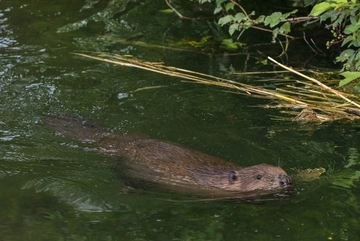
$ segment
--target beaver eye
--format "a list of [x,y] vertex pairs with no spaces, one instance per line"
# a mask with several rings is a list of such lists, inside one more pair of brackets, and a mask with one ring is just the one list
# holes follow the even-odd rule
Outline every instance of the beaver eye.
[[259,180],[262,178],[262,175],[259,174],[259,176],[258,174],[256,178]]
[[236,173],[234,171],[230,171],[228,175],[229,181],[232,185],[237,179]]

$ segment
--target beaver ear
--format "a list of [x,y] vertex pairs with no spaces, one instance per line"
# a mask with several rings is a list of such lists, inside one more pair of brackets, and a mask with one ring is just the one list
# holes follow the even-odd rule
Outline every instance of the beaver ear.
[[237,178],[235,171],[230,171],[228,175],[229,181],[232,185],[234,182],[235,180],[236,182]]

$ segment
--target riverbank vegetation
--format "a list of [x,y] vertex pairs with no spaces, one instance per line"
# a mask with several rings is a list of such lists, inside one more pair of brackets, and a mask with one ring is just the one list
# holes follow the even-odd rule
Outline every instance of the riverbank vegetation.
[[[292,120],[310,122],[319,122],[338,119],[353,119],[353,115],[360,116],[359,107],[360,107],[357,95],[360,90],[360,71],[360,54],[359,50],[360,44],[360,3],[355,0],[335,0],[315,1],[311,0],[299,1],[295,0],[290,4],[279,3],[268,12],[263,8],[257,8],[260,14],[253,10],[254,6],[262,6],[261,1],[252,1],[253,6],[245,1],[225,0],[198,0],[199,4],[213,5],[213,13],[217,20],[217,24],[228,31],[228,38],[224,37],[221,44],[234,52],[248,43],[242,43],[243,35],[248,29],[254,29],[271,36],[271,43],[280,45],[282,51],[276,58],[287,57],[287,53],[292,41],[301,36],[311,50],[316,54],[323,54],[327,51],[336,49],[334,62],[341,63],[338,74],[345,78],[336,80],[339,87],[334,86],[334,81],[324,78],[320,81],[302,74],[285,66],[281,66],[291,72],[311,81],[311,84],[300,81],[287,81],[285,89],[276,83],[276,90],[279,94],[276,98],[290,102],[294,108],[301,108],[300,113]],[[307,33],[322,32],[327,38],[320,37],[326,47],[326,51],[321,49],[312,38],[307,39]],[[343,87],[349,83],[353,84],[351,91],[353,100],[348,99],[348,94],[341,93],[334,88]],[[180,14],[172,4],[170,0],[165,0],[167,4],[180,18],[189,19]],[[348,113],[339,115],[339,105],[343,107],[342,113]],[[264,62],[270,59],[278,65],[282,65],[268,57]],[[345,103],[333,101],[339,98]],[[326,86],[326,82],[330,83],[333,87]],[[343,88],[346,93],[351,88]],[[305,99],[311,102],[305,104]],[[286,94],[291,96],[281,97]],[[294,30],[294,36],[290,33]]]
[[[339,54],[336,56],[335,61],[343,64],[339,73],[346,78],[339,82],[340,87],[351,82],[360,77],[360,53],[359,49],[360,45],[360,3],[356,0],[346,1],[348,0],[300,1],[293,1],[292,6],[284,6],[285,12],[277,11],[267,14],[258,14],[254,11],[248,9],[242,4],[246,1],[224,0],[198,0],[200,4],[214,4],[214,14],[218,16],[218,24],[223,27],[227,28],[232,41],[240,41],[241,37],[245,31],[251,28],[272,34],[272,42],[283,46],[283,51],[280,56],[285,54],[291,40],[295,39],[297,35],[289,35],[292,30],[303,33],[304,40],[314,52],[324,52],[318,47],[312,39],[311,43],[305,38],[306,34],[314,31],[319,31],[325,34],[329,31],[331,34],[325,43],[327,50],[335,46],[340,48]],[[358,81],[354,88],[356,92],[360,90],[360,85]],[[300,14],[297,8],[301,6],[303,11]],[[225,43],[233,42],[227,39],[223,39]],[[306,9],[311,10],[306,16]],[[169,0],[166,1],[170,7]],[[260,3],[260,1],[254,1]]]
[[[360,56],[358,49],[360,42],[358,35],[359,4],[355,1],[336,0],[314,1],[307,0],[281,1],[269,1],[265,3],[258,1],[212,0],[180,1],[164,0],[168,9],[160,9],[159,13],[172,15],[180,20],[183,25],[191,22],[191,29],[197,29],[197,35],[184,32],[176,32],[176,38],[168,39],[169,32],[175,33],[175,24],[164,33],[164,45],[157,45],[145,40],[138,42],[139,36],[116,41],[125,45],[140,46],[146,48],[160,48],[172,51],[191,51],[214,57],[219,63],[221,77],[205,74],[170,66],[164,63],[148,59],[139,60],[131,56],[106,53],[93,53],[79,54],[85,57],[129,67],[133,67],[177,77],[194,83],[219,86],[232,93],[238,93],[260,98],[272,99],[271,103],[262,106],[266,108],[278,108],[287,116],[278,118],[304,123],[310,122],[317,123],[340,120],[358,120],[360,116],[360,102],[358,94],[360,87],[357,80],[360,75]],[[113,35],[111,41],[115,41]]]

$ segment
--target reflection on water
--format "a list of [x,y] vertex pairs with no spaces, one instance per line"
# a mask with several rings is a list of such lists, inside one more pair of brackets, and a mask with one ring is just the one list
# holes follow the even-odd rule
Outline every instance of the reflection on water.
[[[27,4],[14,0],[0,1],[0,203],[1,240],[55,240],[59,239],[78,240],[301,240],[359,240],[359,201],[360,193],[357,185],[359,165],[359,126],[355,123],[336,123],[304,128],[292,123],[274,121],[270,118],[280,114],[272,110],[264,110],[253,106],[266,102],[223,92],[216,88],[182,83],[178,80],[143,71],[114,66],[72,56],[73,51],[108,51],[130,55],[150,61],[163,61],[172,66],[177,66],[207,73],[218,73],[219,64],[208,56],[131,44],[130,39],[157,45],[166,44],[168,40],[196,30],[173,15],[157,11],[166,7],[163,1],[54,1],[31,1]],[[228,200],[204,200],[155,189],[132,189],[123,185],[113,171],[113,166],[116,161],[93,151],[91,146],[56,135],[42,125],[40,120],[43,115],[59,113],[79,114],[109,128],[113,131],[124,133],[138,133],[178,143],[245,166],[262,163],[279,164],[291,175],[298,170],[323,168],[327,171],[313,180],[296,182],[290,198],[257,203]]]

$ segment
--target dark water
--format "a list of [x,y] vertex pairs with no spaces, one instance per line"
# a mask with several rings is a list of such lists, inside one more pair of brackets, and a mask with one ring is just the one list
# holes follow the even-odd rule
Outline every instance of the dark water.
[[[43,1],[26,1],[2,0],[0,4],[0,179],[0,240],[359,240],[360,214],[360,191],[356,184],[359,156],[360,131],[358,123],[332,123],[319,126],[300,126],[287,122],[273,120],[272,116],[281,115],[278,111],[253,107],[268,101],[223,92],[215,87],[182,83],[177,79],[140,70],[116,66],[74,56],[73,51],[104,51],[130,55],[149,61],[163,61],[167,64],[212,74],[219,74],[218,59],[204,55],[121,42],[129,38],[155,45],[166,45],[168,40],[177,41],[184,34],[206,34],[206,28],[199,30],[196,23],[180,21],[175,15],[158,12],[167,7],[163,1]],[[295,169],[324,168],[328,171],[317,179],[310,181],[295,180],[293,194],[287,199],[269,197],[270,201],[252,203],[229,200],[204,200],[156,190],[130,190],[121,184],[112,169],[115,160],[92,151],[90,146],[56,135],[41,124],[40,116],[62,113],[79,114],[115,131],[126,133],[141,133],[157,138],[177,142],[189,147],[244,165],[252,165],[265,162],[276,166],[279,162],[290,175],[295,175]]]

